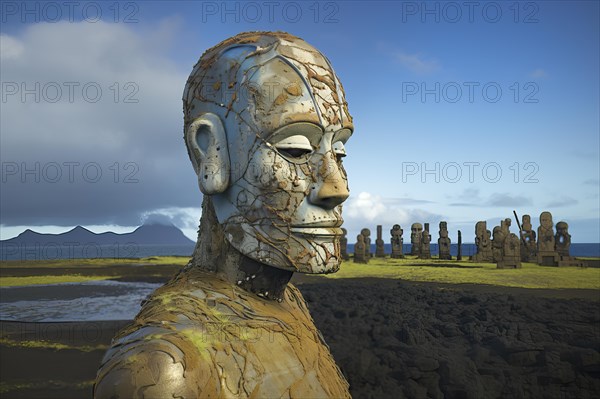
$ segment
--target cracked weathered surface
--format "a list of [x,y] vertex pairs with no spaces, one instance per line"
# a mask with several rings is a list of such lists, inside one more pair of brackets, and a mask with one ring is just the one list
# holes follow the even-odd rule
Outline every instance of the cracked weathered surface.
[[[200,179],[210,179],[212,174],[227,170],[230,180],[229,186],[225,192],[214,195],[213,201],[219,222],[223,225],[227,238],[237,250],[265,264],[293,271],[316,273],[337,272],[340,263],[341,207],[334,202],[326,203],[319,197],[348,195],[347,178],[341,162],[343,144],[351,135],[353,127],[342,87],[329,62],[321,53],[302,40],[284,33],[247,32],[234,37],[207,51],[194,68],[184,91],[184,117],[186,126],[205,113],[217,115],[223,122],[229,145],[229,158],[223,162],[205,163],[199,174]],[[287,137],[305,136],[312,150],[303,156],[291,157],[277,147]]]
[[266,301],[207,272],[194,268],[188,268],[152,295],[132,324],[124,329],[114,338],[112,347],[105,356],[95,390],[95,397],[148,398],[152,397],[215,398],[239,397],[316,398],[349,397],[348,386],[308,312],[304,299],[295,287],[289,284],[282,301]]
[[116,336],[105,356],[97,376],[94,392],[96,398],[349,398],[348,385],[311,317],[300,292],[288,283],[294,272],[329,273],[337,271],[341,261],[341,204],[349,195],[346,175],[341,158],[346,155],[344,144],[352,134],[353,127],[341,85],[327,59],[303,40],[282,32],[250,32],[237,35],[206,51],[194,68],[184,91],[184,137],[203,197],[199,237],[192,259],[182,271],[144,303],[134,322]]

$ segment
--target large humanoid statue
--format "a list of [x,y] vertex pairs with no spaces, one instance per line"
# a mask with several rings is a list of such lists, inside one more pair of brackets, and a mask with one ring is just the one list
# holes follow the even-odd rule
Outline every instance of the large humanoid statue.
[[477,249],[477,253],[471,257],[471,260],[478,262],[493,262],[493,254],[491,238],[491,234],[489,230],[487,230],[487,221],[480,221],[476,223],[475,230],[475,242]]
[[340,239],[340,252],[342,260],[349,260],[349,255],[347,251],[347,246],[348,242],[347,235],[347,231],[345,228],[341,228],[342,232],[342,235]]
[[422,233],[420,244],[420,248],[418,258],[421,259],[431,259],[430,242],[431,244],[431,236],[429,232],[429,223],[425,223]]
[[537,251],[536,234],[532,227],[530,215],[524,214],[522,217],[521,245],[521,257],[523,262],[536,261],[537,259]]
[[541,265],[550,266],[557,266],[560,259],[558,254],[555,250],[555,237],[553,228],[554,226],[551,212],[545,211],[540,214],[540,225],[538,228],[538,232],[537,236],[538,240],[537,263]]
[[303,40],[282,32],[251,32],[237,35],[206,51],[192,71],[183,93],[185,141],[204,196],[198,242],[191,260],[181,272],[146,301],[133,323],[118,333],[102,362],[94,389],[96,398],[201,398],[349,397],[348,385],[315,326],[300,291],[288,283],[293,273],[333,273],[340,265],[341,203],[349,196],[346,175],[340,160],[345,155],[344,144],[354,130],[342,87],[327,58]]
[[560,255],[559,256],[568,258],[570,257],[569,250],[571,243],[571,236],[568,231],[568,225],[565,221],[561,221],[556,224],[555,245],[556,252]]
[[391,245],[392,249],[391,258],[404,258],[403,249],[403,240],[402,236],[403,234],[403,230],[399,224],[395,224],[390,231],[391,237]]
[[361,233],[364,237],[365,251],[364,249],[365,255],[365,257],[367,260],[371,258],[372,254],[370,250],[371,245],[371,241],[370,234],[371,234],[370,229],[366,228],[361,229]]
[[411,255],[415,255],[419,256],[421,253],[421,243],[423,232],[423,226],[419,223],[413,223],[411,226]]
[[381,258],[385,257],[385,250],[384,243],[382,235],[382,227],[381,225],[377,225],[377,230],[376,247],[376,251],[375,256]]
[[438,243],[439,259],[451,260],[452,258],[450,251],[450,247],[451,241],[449,237],[448,238],[447,222],[441,221],[439,224],[439,236]]

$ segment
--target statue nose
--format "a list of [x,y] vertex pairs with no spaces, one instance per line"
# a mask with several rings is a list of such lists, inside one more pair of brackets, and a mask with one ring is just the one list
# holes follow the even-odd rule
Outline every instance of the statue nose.
[[312,187],[309,197],[309,201],[313,204],[329,210],[334,208],[344,202],[349,196],[349,191],[347,185],[347,181],[337,162],[334,154],[330,153],[324,156],[317,167],[316,180]]
[[310,197],[312,203],[326,209],[332,209],[344,202],[349,196],[349,192],[346,185],[346,182],[341,180],[337,182],[323,182],[322,184],[315,186]]

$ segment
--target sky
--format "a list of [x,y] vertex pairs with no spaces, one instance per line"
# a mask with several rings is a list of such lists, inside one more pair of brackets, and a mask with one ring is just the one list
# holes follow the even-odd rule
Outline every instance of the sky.
[[485,219],[490,230],[506,218],[529,213],[536,229],[541,211],[551,211],[555,222],[566,220],[573,242],[600,242],[600,162],[599,1],[466,2],[358,1],[193,2],[189,1],[67,2],[1,2],[0,49],[0,158],[1,164],[0,239],[8,239],[29,228],[39,232],[59,233],[81,224],[93,231],[127,232],[150,220],[171,221],[195,241],[202,197],[183,140],[182,91],[192,67],[206,49],[239,32],[253,30],[284,30],[302,38],[326,54],[343,84],[355,127],[344,161],[351,193],[343,212],[350,243],[363,227],[383,226],[385,240],[393,224],[402,224],[407,242],[412,222],[428,223],[436,240],[439,220],[447,221],[453,243],[461,229],[464,242],[474,242],[475,222]]

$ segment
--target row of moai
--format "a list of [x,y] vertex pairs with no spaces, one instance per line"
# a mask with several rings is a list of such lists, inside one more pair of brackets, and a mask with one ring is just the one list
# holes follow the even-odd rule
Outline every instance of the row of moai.
[[510,231],[511,221],[510,217],[500,222],[500,226],[495,226],[491,234],[487,227],[486,221],[477,222],[475,228],[475,241],[477,253],[471,257],[472,261],[497,263],[498,268],[521,268],[521,262],[532,262],[547,266],[582,266],[582,262],[570,256],[569,251],[571,243],[571,236],[568,231],[568,224],[563,221],[556,223],[556,235],[554,231],[554,226],[551,212],[544,211],[540,215],[540,225],[537,230],[537,236],[532,226],[530,215],[523,215],[520,230],[520,237]]
[[[410,255],[416,256],[420,259],[431,259],[430,245],[431,241],[431,235],[429,232],[429,223],[425,223],[425,229],[421,223],[413,223],[411,227],[411,250]],[[373,256],[370,249],[371,243],[370,230],[365,227],[357,237],[357,241],[354,247],[354,262],[359,263],[368,263],[369,259]],[[391,258],[404,258],[403,247],[403,230],[399,224],[395,224],[390,231],[391,239]],[[448,235],[447,223],[443,220],[439,225],[439,237],[438,241],[439,255],[439,259],[452,259],[450,252],[450,239]],[[374,256],[382,258],[386,256],[382,234],[383,230],[382,225],[377,225],[377,237],[375,241],[376,249]],[[343,228],[343,235],[340,242],[342,258],[348,261],[347,245],[346,230]],[[460,248],[461,240],[461,232],[458,230],[459,252],[456,259],[461,260]]]

